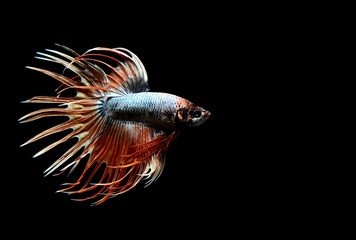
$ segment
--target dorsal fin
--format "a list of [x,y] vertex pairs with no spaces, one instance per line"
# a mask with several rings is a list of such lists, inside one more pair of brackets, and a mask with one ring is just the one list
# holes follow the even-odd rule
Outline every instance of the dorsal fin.
[[[144,66],[140,60],[135,54],[128,50],[124,48],[115,48],[113,49],[101,47],[97,47],[89,50],[77,59],[84,59],[88,61],[98,62],[110,68],[111,73],[107,74],[109,82],[112,86],[111,87],[118,90],[118,92],[128,94],[130,93],[145,92],[149,90],[147,73]],[[108,63],[110,61],[102,62],[100,59],[110,60],[112,64]]]
[[75,87],[72,86],[64,89],[62,91],[69,88],[84,88],[87,86],[91,88],[95,87],[103,90],[98,94],[102,96],[108,94],[120,95],[148,91],[148,77],[144,66],[138,57],[130,51],[124,48],[112,48],[98,47],[90,49],[81,56],[69,48],[64,46],[59,45],[75,56],[71,56],[58,51],[47,49],[45,50],[55,55],[38,52],[41,57],[36,57],[40,59],[53,62],[58,63],[63,65],[80,76],[81,80]]

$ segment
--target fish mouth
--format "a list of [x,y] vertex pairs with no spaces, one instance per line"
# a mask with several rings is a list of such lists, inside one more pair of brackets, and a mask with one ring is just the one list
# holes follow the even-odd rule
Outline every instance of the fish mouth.
[[210,117],[211,113],[209,111],[205,110],[203,113],[204,117],[207,119]]
[[209,111],[205,110],[202,111],[202,115],[199,125],[200,125],[206,121],[208,120],[211,115],[211,113]]

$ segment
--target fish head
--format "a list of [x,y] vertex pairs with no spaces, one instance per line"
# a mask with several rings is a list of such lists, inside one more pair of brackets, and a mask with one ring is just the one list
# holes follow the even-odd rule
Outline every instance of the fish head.
[[208,111],[192,103],[190,103],[178,109],[178,110],[176,114],[176,122],[178,121],[179,125],[189,127],[193,127],[201,125],[203,123],[210,117],[211,113]]

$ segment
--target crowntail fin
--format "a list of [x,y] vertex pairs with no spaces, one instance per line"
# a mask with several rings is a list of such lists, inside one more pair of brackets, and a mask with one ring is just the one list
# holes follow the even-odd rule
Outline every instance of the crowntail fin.
[[[45,117],[68,116],[67,121],[42,132],[32,138],[22,145],[23,146],[56,133],[71,129],[72,131],[62,138],[46,147],[33,156],[37,157],[72,138],[78,138],[77,142],[58,159],[44,172],[46,176],[52,174],[59,169],[61,174],[66,171],[72,172],[83,159],[87,159],[83,172],[75,183],[67,183],[65,188],[58,191],[73,194],[95,192],[90,196],[78,201],[99,198],[94,204],[100,204],[109,198],[125,192],[131,189],[145,177],[150,179],[149,184],[158,177],[163,169],[166,151],[170,142],[177,136],[178,132],[173,131],[168,133],[161,130],[157,130],[138,123],[126,123],[111,119],[103,112],[103,99],[108,95],[121,95],[148,90],[147,75],[143,65],[136,55],[125,49],[94,48],[81,55],[62,45],[72,56],[53,50],[46,50],[52,54],[44,53],[38,53],[40,59],[60,64],[75,73],[75,77],[70,78],[63,75],[46,70],[33,67],[27,68],[44,73],[59,81],[62,85],[57,97],[38,96],[28,100],[24,103],[45,103],[60,104],[58,108],[41,109],[26,115],[19,119],[20,123],[31,122]],[[61,97],[61,92],[72,88],[78,93],[73,97]],[[99,175],[100,180],[96,183],[91,183],[93,177]],[[98,171],[101,165],[105,165],[104,171]]]

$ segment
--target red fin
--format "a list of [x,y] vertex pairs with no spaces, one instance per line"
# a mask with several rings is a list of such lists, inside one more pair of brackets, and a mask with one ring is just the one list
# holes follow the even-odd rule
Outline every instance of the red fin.
[[[78,75],[71,78],[45,70],[32,67],[27,68],[39,71],[52,77],[59,81],[61,85],[57,90],[61,89],[57,97],[38,96],[24,102],[27,103],[57,103],[68,108],[52,108],[39,110],[26,115],[18,120],[22,123],[33,121],[44,117],[67,116],[69,120],[42,132],[23,144],[23,146],[48,136],[69,129],[73,130],[68,135],[44,148],[33,157],[36,157],[73,138],[78,138],[77,142],[58,159],[45,171],[46,176],[60,169],[60,174],[67,171],[71,172],[78,166],[79,162],[85,161],[85,166],[76,182],[64,184],[66,188],[59,191],[71,194],[91,193],[91,196],[79,200],[96,199],[95,205],[100,204],[109,198],[128,191],[138,184],[145,177],[149,179],[148,184],[158,178],[163,168],[167,149],[170,142],[177,136],[178,132],[174,131],[169,133],[148,127],[143,124],[126,123],[112,120],[104,115],[102,111],[102,98],[108,94],[118,95],[147,90],[147,74],[140,60],[131,52],[125,49],[93,48],[82,56],[65,47],[74,57],[52,50],[46,50],[61,57],[57,57],[49,54],[39,53],[41,59],[61,64]],[[59,97],[65,89],[74,89],[78,94],[74,97]],[[109,68],[110,73],[106,73],[97,64]],[[105,60],[113,62],[115,65],[108,64]],[[96,183],[92,182],[93,178],[98,179]],[[100,53],[110,53],[110,56]],[[101,166],[105,166],[102,170]]]
[[[166,152],[170,142],[177,136],[178,132],[167,133],[150,128],[142,124],[130,124],[117,121],[113,121],[101,115],[99,109],[95,107],[89,108],[82,108],[78,107],[80,102],[76,101],[76,108],[61,109],[67,111],[58,111],[58,109],[46,109],[34,112],[24,117],[23,121],[36,119],[47,116],[60,116],[64,115],[72,117],[68,121],[58,125],[39,134],[28,141],[24,145],[53,134],[70,128],[74,130],[66,136],[37,153],[34,157],[38,156],[60,144],[74,137],[78,138],[78,142],[66,152],[45,171],[46,176],[61,168],[63,172],[70,169],[72,171],[86,155],[90,156],[81,175],[75,183],[65,184],[70,186],[59,191],[71,194],[93,191],[94,193],[91,197],[84,199],[101,198],[94,204],[99,204],[112,197],[127,191],[139,183],[144,177],[151,178],[148,184],[157,179],[163,169]],[[92,177],[99,175],[100,181],[96,183],[91,183]],[[92,99],[92,105],[99,104],[98,100]],[[75,154],[80,152],[82,150],[81,154],[74,159],[72,158]],[[100,172],[98,168],[105,164],[104,170]],[[88,98],[84,103],[89,105]]]
[[[165,154],[169,144],[177,135],[176,131],[170,134],[158,133],[154,130],[142,125],[126,124],[118,122],[112,122],[105,125],[101,135],[96,137],[96,143],[86,148],[90,148],[90,157],[86,164],[84,171],[77,181],[66,188],[59,191],[71,194],[77,194],[92,191],[96,191],[91,197],[79,200],[85,200],[95,198],[101,198],[93,204],[100,204],[109,198],[125,192],[137,185],[144,177],[151,178],[150,183],[157,178],[164,167]],[[92,179],[95,175],[99,175],[100,181],[96,183],[91,183]],[[105,163],[105,168],[102,172],[98,171],[99,167]],[[88,178],[83,182],[84,178],[86,174],[90,174]],[[95,168],[90,171],[95,164],[97,164]]]

